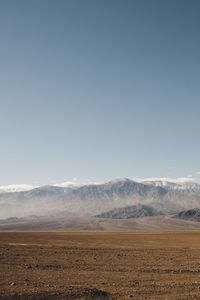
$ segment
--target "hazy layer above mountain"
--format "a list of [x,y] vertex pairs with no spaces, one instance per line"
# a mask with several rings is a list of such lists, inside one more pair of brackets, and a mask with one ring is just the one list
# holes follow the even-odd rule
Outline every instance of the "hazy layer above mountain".
[[166,213],[177,212],[181,210],[192,208],[200,206],[200,193],[189,189],[183,189],[179,190],[175,189],[169,189],[149,184],[139,183],[126,178],[124,179],[119,179],[103,184],[95,184],[78,187],[69,188],[53,186],[45,186],[33,189],[28,191],[9,193],[0,194],[0,218],[17,217],[22,217],[30,215],[47,216],[57,214],[65,214],[64,211],[67,212],[66,217],[70,214],[83,216],[100,214],[106,211],[112,210],[116,208],[141,204],[151,206],[155,209],[162,211]]
[[[45,186],[35,186],[23,184],[12,184],[10,185],[4,185],[0,186],[0,194],[3,193],[7,193],[20,192],[32,190],[38,188],[42,188]],[[74,182],[63,182],[63,183],[51,185],[53,187],[70,188],[76,188],[84,185]]]
[[102,218],[122,219],[126,219],[143,217],[156,216],[163,215],[163,213],[149,206],[138,204],[140,205],[129,206],[121,208],[117,208],[113,210],[111,210],[95,216],[95,217]]
[[0,186],[0,193],[18,192],[23,191],[27,191],[32,189],[37,188],[37,186],[33,186],[24,184],[21,184],[17,185],[14,184],[10,185],[6,185]]

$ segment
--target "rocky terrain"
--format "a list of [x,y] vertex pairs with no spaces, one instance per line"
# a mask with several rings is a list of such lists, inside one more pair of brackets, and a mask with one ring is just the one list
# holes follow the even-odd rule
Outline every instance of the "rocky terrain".
[[200,232],[184,232],[124,233],[26,233],[0,233],[0,299],[5,300],[15,299],[32,300],[56,299],[91,300],[95,299],[124,300],[132,299],[143,300],[178,300],[199,299],[200,281],[200,269],[199,265],[200,247]]

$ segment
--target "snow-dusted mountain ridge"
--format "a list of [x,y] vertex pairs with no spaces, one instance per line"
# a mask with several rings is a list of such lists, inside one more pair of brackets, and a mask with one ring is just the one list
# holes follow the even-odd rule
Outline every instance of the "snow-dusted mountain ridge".
[[196,183],[178,183],[162,181],[149,181],[137,182],[127,178],[118,179],[102,184],[77,185],[72,187],[54,186],[43,186],[24,191],[14,192],[9,192],[0,194],[0,219],[12,217],[21,217],[30,215],[45,216],[60,214],[65,215],[93,216],[113,209],[140,204],[150,206],[159,211],[166,213],[170,213],[177,212],[181,210],[200,207],[200,186]]
[[200,186],[199,184],[192,181],[178,182],[172,182],[165,180],[151,180],[153,181],[146,179],[139,181],[144,184],[148,184],[156,186],[159,186],[165,188],[169,190],[189,190],[195,192],[200,192]]

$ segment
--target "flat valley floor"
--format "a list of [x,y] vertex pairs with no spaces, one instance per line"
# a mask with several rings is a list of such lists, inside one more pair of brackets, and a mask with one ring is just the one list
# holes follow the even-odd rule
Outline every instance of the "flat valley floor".
[[200,299],[200,231],[184,232],[140,232],[112,233],[108,232],[72,233],[48,233],[42,232],[38,233],[24,232],[0,232],[0,299],[120,299]]

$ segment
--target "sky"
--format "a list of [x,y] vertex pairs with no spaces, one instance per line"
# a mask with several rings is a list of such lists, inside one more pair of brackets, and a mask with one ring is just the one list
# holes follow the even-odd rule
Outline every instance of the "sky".
[[0,5],[0,185],[13,184],[24,184],[41,185],[67,181],[84,182],[102,182],[121,177],[138,178],[161,177],[174,178],[185,177],[200,182],[200,141],[199,137],[200,123],[200,6],[199,0],[47,0],[1,0]]

